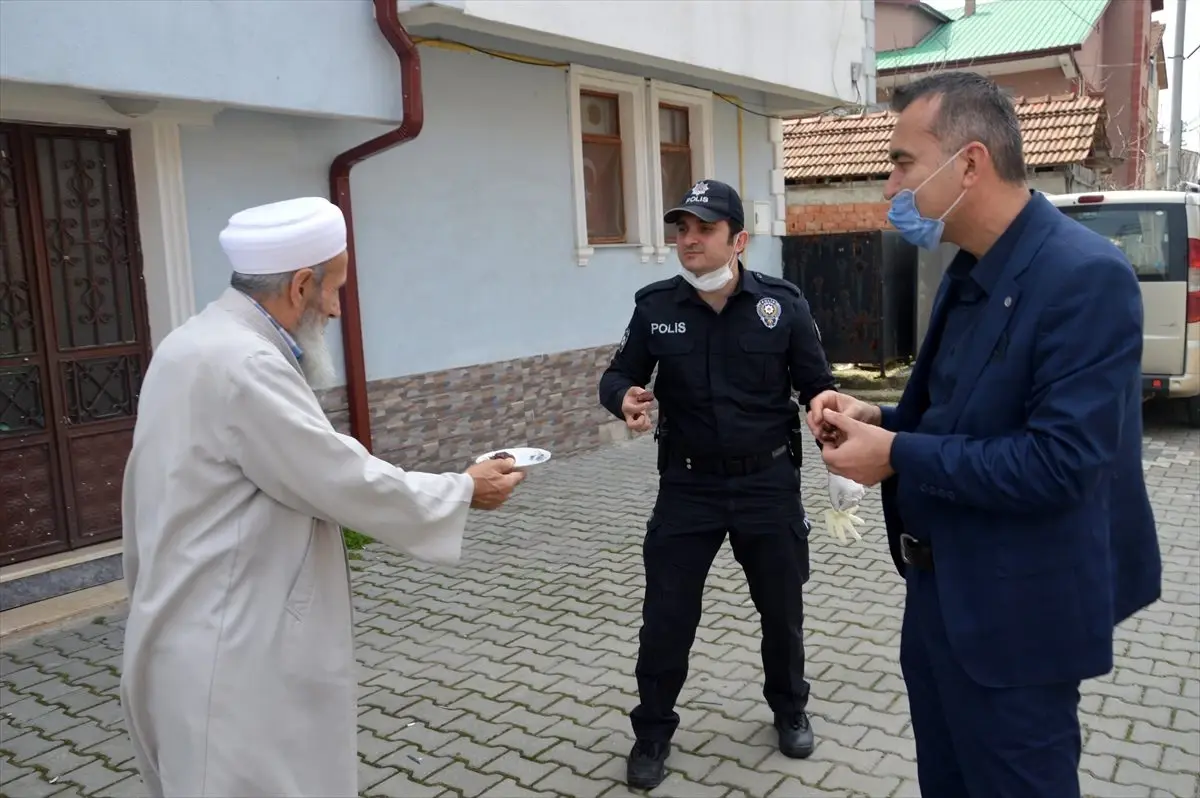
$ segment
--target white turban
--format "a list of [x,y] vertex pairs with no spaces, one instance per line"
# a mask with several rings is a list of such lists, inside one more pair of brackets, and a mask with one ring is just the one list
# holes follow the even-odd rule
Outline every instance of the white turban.
[[326,199],[318,197],[302,197],[250,208],[234,214],[219,237],[220,243],[236,272],[249,275],[280,274],[318,265],[342,253],[347,247],[346,223],[341,210]]

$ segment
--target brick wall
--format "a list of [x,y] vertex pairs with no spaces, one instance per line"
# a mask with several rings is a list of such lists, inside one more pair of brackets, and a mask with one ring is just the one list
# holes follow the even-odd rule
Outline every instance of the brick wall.
[[886,201],[833,204],[819,203],[789,205],[787,209],[787,234],[826,233],[835,233],[882,229],[889,227],[887,216],[889,205]]
[[[616,345],[609,345],[369,382],[368,395],[375,455],[407,469],[460,471],[472,462],[474,456],[498,447],[527,445],[547,448],[558,456],[586,450],[615,439],[614,424],[622,434],[625,425],[599,406],[597,391],[599,378],[609,362]],[[349,420],[344,387],[322,393],[322,407],[337,430],[349,434]]]

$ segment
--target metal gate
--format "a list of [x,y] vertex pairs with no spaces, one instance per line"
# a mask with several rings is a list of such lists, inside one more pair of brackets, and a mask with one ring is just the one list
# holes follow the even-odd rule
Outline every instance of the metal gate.
[[874,231],[790,236],[783,238],[783,276],[801,288],[822,334],[822,343],[830,363],[873,364],[883,369],[889,363],[914,356],[916,248],[905,242],[895,231]]
[[137,230],[128,132],[0,124],[0,566],[119,537],[121,533],[120,495],[124,465],[129,452],[141,378],[149,358],[148,331]]

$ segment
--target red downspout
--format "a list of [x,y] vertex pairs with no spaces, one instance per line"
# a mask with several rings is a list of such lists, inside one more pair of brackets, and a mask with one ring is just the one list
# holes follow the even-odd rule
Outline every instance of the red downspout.
[[343,348],[351,435],[371,451],[372,445],[355,252],[350,185],[350,172],[352,167],[363,160],[417,137],[422,130],[424,118],[419,54],[416,46],[399,20],[398,0],[374,0],[374,14],[378,27],[399,58],[402,90],[402,124],[397,128],[339,154],[332,163],[329,174],[331,199],[343,212],[347,227],[347,245],[348,261],[346,282],[341,291]]

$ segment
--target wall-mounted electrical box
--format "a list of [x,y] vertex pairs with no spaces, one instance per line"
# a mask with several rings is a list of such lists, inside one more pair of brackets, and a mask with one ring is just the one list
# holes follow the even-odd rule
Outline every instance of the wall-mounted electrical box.
[[752,235],[768,235],[771,233],[773,217],[772,216],[771,203],[768,201],[756,201],[752,203],[752,213],[749,222],[750,231]]

